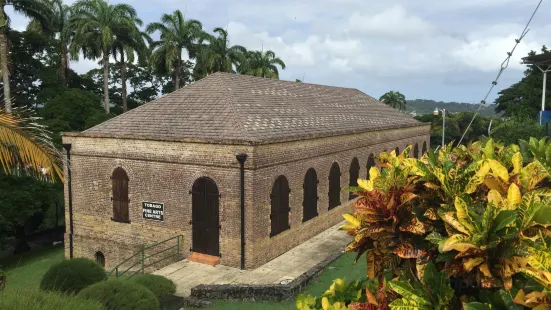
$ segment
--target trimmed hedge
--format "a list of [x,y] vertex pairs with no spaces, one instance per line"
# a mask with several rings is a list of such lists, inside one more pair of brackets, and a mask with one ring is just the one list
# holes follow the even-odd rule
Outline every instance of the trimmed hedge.
[[0,294],[0,309],[5,310],[89,310],[103,310],[104,308],[99,302],[91,300],[87,300],[73,296],[52,292],[48,292],[36,290],[31,290],[22,292],[15,290],[9,290]]
[[159,275],[147,274],[139,274],[131,278],[131,281],[138,284],[143,286],[153,292],[157,298],[170,294],[174,294],[176,290],[176,286],[174,282],[164,277]]
[[66,293],[77,293],[86,287],[105,279],[106,275],[105,271],[102,266],[91,260],[83,258],[76,258],[71,260],[66,260],[52,266],[44,275],[40,284],[40,289],[48,291],[56,291]]
[[98,301],[108,310],[117,310],[121,309],[132,310],[160,310],[160,304],[154,293],[143,286],[127,280],[121,280],[113,279],[94,284],[82,290],[78,295],[78,297]]

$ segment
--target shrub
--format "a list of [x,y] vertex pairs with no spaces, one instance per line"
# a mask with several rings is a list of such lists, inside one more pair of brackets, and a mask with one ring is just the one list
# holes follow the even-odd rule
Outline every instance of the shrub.
[[33,290],[22,292],[15,290],[9,290],[0,295],[0,309],[5,310],[78,310],[104,310],[103,306],[98,301],[86,300],[73,296],[52,292],[48,292]]
[[128,280],[109,280],[94,284],[82,290],[78,295],[78,297],[99,301],[107,310],[117,310],[121,309],[134,310],[153,310],[160,309],[159,301],[158,301],[153,292],[143,286]]
[[71,260],[66,260],[52,266],[44,275],[40,284],[40,288],[43,290],[49,290],[67,293],[77,293],[86,287],[105,279],[106,274],[103,268],[95,262],[88,259],[80,258],[76,258]]
[[176,285],[170,280],[164,277],[159,275],[147,274],[139,274],[130,279],[131,281],[138,284],[143,286],[153,292],[157,298],[170,294],[174,294],[176,290]]
[[530,308],[551,309],[551,151],[551,141],[533,139],[520,145],[505,145],[486,138],[481,141],[454,148],[449,145],[435,151],[428,151],[421,159],[409,158],[410,146],[401,154],[381,152],[378,166],[369,170],[369,180],[358,180],[358,186],[348,189],[358,195],[353,214],[344,215],[347,222],[342,228],[355,238],[345,250],[357,253],[357,259],[365,254],[367,262],[367,274],[370,280],[359,292],[365,292],[367,302],[357,301],[331,294],[331,298],[302,297],[296,302],[300,309],[318,308],[319,300],[323,309],[396,309],[521,309],[525,306]]

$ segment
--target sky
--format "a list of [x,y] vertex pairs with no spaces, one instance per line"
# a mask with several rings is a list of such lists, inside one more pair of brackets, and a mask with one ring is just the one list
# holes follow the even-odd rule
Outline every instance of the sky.
[[[286,63],[287,69],[280,71],[280,79],[289,80],[301,79],[309,83],[355,88],[377,98],[389,90],[401,91],[408,99],[425,99],[477,103],[484,97],[504,60],[522,31],[539,0],[302,0],[117,0],[110,3],[126,2],[134,7],[145,24],[160,20],[161,15],[179,9],[189,18],[201,21],[205,30],[210,31],[216,27],[227,28],[231,45],[238,44],[250,49],[271,49]],[[490,102],[496,98],[498,91],[520,80],[525,69],[520,60],[532,50],[539,51],[544,44],[551,47],[551,0],[544,0],[530,27],[529,33],[518,46],[507,69],[490,95]],[[70,64],[75,71],[83,73],[98,66],[95,60],[81,60]],[[26,27],[26,17],[15,14],[8,8],[7,12],[11,18],[12,27],[21,31]]]

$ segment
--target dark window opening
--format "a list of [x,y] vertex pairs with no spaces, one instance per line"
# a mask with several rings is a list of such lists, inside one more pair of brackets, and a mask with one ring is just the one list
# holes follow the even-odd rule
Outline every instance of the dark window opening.
[[[350,178],[349,182],[349,186],[353,187],[357,187],[358,186],[358,182],[360,167],[358,159],[354,157],[351,164],[349,172]],[[349,200],[353,199],[357,197],[353,192],[349,192]]]
[[316,171],[311,167],[307,172],[305,176],[303,188],[304,188],[303,213],[303,223],[317,216],[318,215],[317,208],[318,198],[319,200],[317,189],[318,180]]
[[288,181],[285,176],[281,175],[275,181],[273,185],[270,197],[271,203],[271,212],[270,216],[271,224],[271,232],[270,236],[274,236],[290,228],[289,221],[289,214],[290,210],[289,203],[289,196],[290,190]]
[[373,154],[370,154],[368,158],[367,164],[366,166],[367,170],[367,174],[366,179],[370,179],[369,170],[376,165],[375,158]]
[[423,142],[422,150],[422,154],[420,155],[424,155],[427,151],[427,146],[426,142],[427,141]]
[[95,253],[95,261],[100,265],[103,267],[105,267],[105,257],[103,253],[99,251]]
[[415,158],[419,158],[419,154],[418,143],[416,143],[414,147],[413,155]]
[[340,197],[341,188],[340,185],[340,175],[341,177],[340,168],[338,163],[334,162],[331,167],[329,177],[329,210],[333,209],[341,204]]
[[396,146],[395,151],[397,157],[400,153],[400,151],[399,147],[397,147]]
[[114,170],[112,177],[112,186],[113,216],[112,220],[119,222],[129,223],[129,179],[124,169],[119,167]]

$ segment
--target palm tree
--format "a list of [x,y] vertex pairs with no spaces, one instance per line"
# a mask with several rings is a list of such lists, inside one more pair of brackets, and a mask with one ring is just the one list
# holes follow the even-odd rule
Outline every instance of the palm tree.
[[102,58],[103,74],[104,103],[106,112],[109,113],[109,90],[108,86],[109,72],[109,58],[117,39],[117,34],[126,33],[133,36],[137,30],[136,23],[140,20],[136,18],[137,13],[132,6],[125,4],[118,4],[112,5],[103,0],[80,0],[74,5],[73,14],[69,22],[69,27],[75,31],[75,34],[70,49],[71,56],[74,58],[78,57],[78,53],[82,51],[84,57],[91,59]]
[[278,79],[279,75],[278,66],[285,70],[285,63],[279,58],[277,58],[274,52],[270,50],[265,52],[261,51],[250,51],[248,52],[244,62],[240,66],[239,71],[244,74],[261,77],[268,78],[273,78]]
[[[126,69],[126,62],[133,63],[135,59],[135,55],[137,54],[143,62],[146,55],[149,51],[146,44],[146,41],[150,42],[151,40],[147,34],[136,29],[136,31],[117,34],[117,39],[114,44],[112,50],[112,54],[116,61],[118,56],[119,58],[118,63],[120,67],[121,79],[121,87],[123,107],[123,113],[128,111],[127,100],[127,92]],[[136,20],[137,24],[141,25],[141,20]]]
[[9,28],[9,18],[5,12],[5,8],[7,5],[11,5],[14,11],[36,20],[40,22],[44,27],[48,27],[48,22],[50,19],[51,13],[51,9],[47,2],[43,0],[0,0],[0,70],[2,74],[2,79],[4,91],[4,104],[6,113],[11,113],[12,109],[9,74],[9,53],[7,31]]
[[234,72],[233,67],[234,65],[238,66],[243,61],[243,57],[246,55],[247,51],[244,47],[239,45],[229,46],[228,31],[218,27],[213,30],[213,32],[219,35],[217,36],[205,33],[203,39],[207,44],[201,46],[201,48],[198,59],[198,65],[202,67],[202,71],[208,74],[216,72]]
[[70,7],[64,4],[62,0],[43,0],[48,3],[52,11],[51,18],[48,22],[49,24],[49,29],[44,29],[37,19],[32,19],[27,28],[27,30],[31,30],[43,33],[55,39],[59,46],[58,46],[60,54],[60,63],[59,74],[65,87],[67,84],[67,79],[69,71],[68,47],[70,43],[70,40],[74,32],[68,25],[68,22],[70,18]]
[[63,174],[60,165],[60,155],[54,146],[48,133],[43,126],[34,123],[35,118],[30,115],[28,110],[22,110],[14,108],[12,113],[8,113],[4,110],[0,108],[0,162],[3,172],[7,174],[30,174],[42,179],[54,181],[58,178],[62,179]]
[[401,110],[406,110],[406,99],[404,95],[399,92],[395,91],[390,91],[381,96],[379,100],[384,103],[392,107],[393,108]]
[[175,90],[180,89],[180,74],[182,63],[182,53],[185,48],[192,59],[197,55],[196,42],[202,35],[202,25],[199,21],[191,19],[187,21],[181,11],[177,10],[170,14],[163,14],[161,18],[161,22],[156,22],[149,24],[146,28],[147,33],[151,34],[157,31],[160,32],[160,40],[152,43],[151,47],[153,50],[151,58],[152,66],[172,75]]

